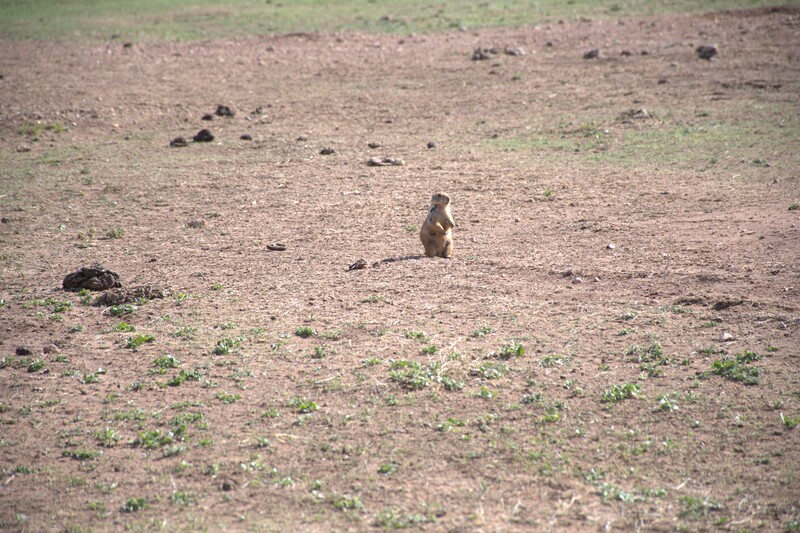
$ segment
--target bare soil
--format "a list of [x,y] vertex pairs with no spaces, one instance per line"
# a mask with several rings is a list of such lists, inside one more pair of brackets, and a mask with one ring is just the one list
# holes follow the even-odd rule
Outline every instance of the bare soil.
[[[47,42],[0,42],[0,172],[0,298],[0,530],[149,530],[348,531],[403,527],[432,531],[631,530],[798,530],[800,522],[800,386],[800,224],[798,166],[800,10],[787,8],[686,16],[576,21],[537,27],[409,36],[295,34],[210,42],[81,45]],[[118,273],[124,288],[150,284],[169,290],[165,298],[138,300],[131,315],[60,289],[63,276],[96,262]],[[455,253],[451,260],[425,258],[417,234],[431,195],[442,190],[453,198]],[[712,374],[714,361],[745,361],[748,351],[759,355],[742,366],[758,368],[758,385]],[[651,136],[676,144],[629,149],[626,139]],[[607,402],[614,385],[640,389],[635,398]],[[697,58],[696,46],[714,43],[720,52],[710,61]],[[372,157],[400,158],[405,165],[368,166]],[[163,371],[153,361],[169,354],[181,364]],[[522,357],[501,353],[512,340],[525,348]],[[212,142],[190,142],[203,127],[214,133]],[[139,334],[154,336],[136,349],[125,347]],[[484,60],[471,60],[476,49],[498,49]],[[227,105],[235,116],[201,117]],[[702,143],[739,127],[707,149]],[[169,147],[178,135],[190,141],[186,147]],[[347,270],[362,257],[368,268]],[[183,369],[186,382],[168,384]]]

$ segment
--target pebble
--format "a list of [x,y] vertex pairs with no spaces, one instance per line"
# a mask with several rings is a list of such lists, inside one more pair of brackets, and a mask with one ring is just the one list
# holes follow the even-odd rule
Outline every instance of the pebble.
[[725,342],[731,342],[736,340],[735,336],[727,332],[723,332],[720,336],[720,341]]
[[335,153],[335,149],[328,147],[326,147],[322,149],[320,151],[321,156],[322,155],[331,155]]
[[24,144],[20,144],[22,145],[17,146],[16,151],[21,153],[26,152],[30,152],[32,148],[28,145]]
[[248,134],[244,134],[240,136],[240,140],[250,141],[254,139],[253,138],[252,135]]
[[170,144],[171,147],[184,147],[188,146],[188,143],[184,137],[177,137],[171,141]]
[[49,344],[44,346],[42,350],[43,354],[58,353],[60,350],[58,346],[54,344]]
[[435,149],[437,146],[435,142],[432,141],[427,143],[427,148],[430,149]]
[[699,59],[711,60],[711,58],[717,55],[718,51],[716,45],[710,44],[712,45],[701,45],[696,48],[696,52]]
[[209,129],[202,129],[192,138],[196,142],[210,142],[214,140],[214,136]]
[[607,245],[607,249],[612,250],[614,250],[616,247],[614,243],[610,243]]
[[599,57],[599,49],[595,48],[593,48],[585,53],[583,56],[584,59],[594,59]]
[[192,228],[201,228],[205,227],[205,220],[201,218],[200,219],[196,219],[190,220],[186,222],[186,226]]
[[16,348],[16,352],[15,352],[17,356],[27,356],[32,355],[32,351],[28,348],[24,346],[20,346]]
[[574,284],[578,284],[583,283],[583,278],[579,276],[575,276],[572,280],[573,285]]

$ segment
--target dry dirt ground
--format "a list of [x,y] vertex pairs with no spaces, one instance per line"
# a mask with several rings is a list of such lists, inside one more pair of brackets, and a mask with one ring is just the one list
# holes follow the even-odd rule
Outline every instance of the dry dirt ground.
[[[0,423],[0,523],[4,531],[206,530],[279,531],[356,531],[406,527],[428,531],[665,530],[797,531],[800,526],[799,268],[800,10],[789,8],[687,16],[573,21],[536,27],[403,36],[297,34],[215,42],[107,44],[0,42],[0,215]],[[170,295],[118,306],[96,305],[96,296],[61,291],[64,275],[97,262],[118,273],[124,286],[159,285]],[[417,232],[432,192],[450,192],[456,224],[453,260],[423,258]],[[173,137],[190,137],[207,126],[215,141],[170,148]],[[369,157],[403,158],[404,166],[367,167]],[[713,42],[720,52],[710,61],[697,58],[695,47]],[[221,103],[234,109],[236,116],[201,120]],[[470,60],[475,48],[494,48],[486,60]],[[520,47],[526,55],[507,55],[504,47]],[[346,271],[362,257],[368,268]],[[582,58],[593,47],[600,57]]]

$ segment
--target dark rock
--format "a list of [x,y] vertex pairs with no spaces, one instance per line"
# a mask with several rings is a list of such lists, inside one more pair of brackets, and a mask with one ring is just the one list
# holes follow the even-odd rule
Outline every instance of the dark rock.
[[240,136],[240,140],[252,141],[253,139],[252,135],[248,134],[244,134]]
[[718,51],[716,45],[701,45],[696,48],[697,55],[700,59],[709,60],[713,57],[717,55]]
[[226,480],[222,483],[221,487],[223,491],[227,492],[231,491],[235,489],[235,484],[230,481]]
[[308,139],[308,137],[303,135],[299,135],[296,140],[300,142],[307,141]]
[[180,136],[175,138],[170,142],[170,146],[173,147],[184,147],[188,146],[188,142],[187,141],[184,137]]
[[93,267],[84,267],[77,271],[67,275],[62,282],[62,286],[64,290],[73,291],[84,289],[96,291],[101,291],[122,286],[119,280],[119,275],[112,271],[106,269],[101,265],[97,265]]
[[28,356],[32,355],[32,351],[28,348],[24,346],[20,346],[18,347],[17,347],[15,352],[17,356]]
[[192,138],[196,142],[210,142],[214,140],[214,136],[209,129],[202,129]]
[[234,117],[235,113],[232,109],[227,106],[223,105],[218,105],[217,109],[214,113],[218,116],[225,117]]
[[211,121],[214,119],[214,115],[209,113],[205,114],[204,114],[201,119],[205,121]]
[[585,53],[583,56],[583,59],[595,59],[599,57],[599,49],[595,48],[593,48]]
[[437,145],[435,142],[431,141],[427,143],[427,148],[430,149],[434,149],[438,146]]
[[379,148],[381,145],[379,143],[373,142],[371,142],[367,144],[369,148],[374,149]]
[[335,149],[328,147],[326,147],[322,149],[320,151],[321,156],[322,155],[331,155],[335,153]]
[[9,223],[10,221],[10,219],[6,217],[2,217],[1,219],[0,217],[0,223]]
[[132,42],[126,42],[124,43],[123,44],[123,48],[130,48],[134,45],[133,44]]
[[348,271],[363,269],[367,268],[368,265],[366,260],[362,258],[352,264],[348,267]]
[[667,84],[668,82],[668,80],[664,78],[660,78],[657,83],[660,85]]
[[271,243],[267,245],[267,249],[271,251],[285,251],[286,249],[286,245],[282,243]]
[[621,57],[622,56],[628,57],[632,55],[632,54],[633,53],[628,50],[622,50],[620,53]]
[[478,48],[473,51],[472,57],[471,55],[471,60],[475,61],[482,60],[486,60],[490,59],[489,50],[485,49]]

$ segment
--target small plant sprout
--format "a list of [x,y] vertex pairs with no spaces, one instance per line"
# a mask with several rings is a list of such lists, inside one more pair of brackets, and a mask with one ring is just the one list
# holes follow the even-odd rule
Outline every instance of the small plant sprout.
[[510,340],[507,344],[501,346],[498,351],[491,354],[495,357],[505,360],[522,357],[525,353],[525,349],[523,345],[514,340]]
[[317,335],[316,331],[312,328],[308,326],[300,326],[295,331],[295,335],[296,335],[302,338],[308,338]]
[[290,406],[296,409],[299,413],[304,414],[312,413],[318,410],[318,406],[316,402],[307,399],[302,397],[294,397],[290,402]]
[[606,403],[615,403],[626,399],[638,397],[640,390],[638,385],[629,383],[623,384],[614,384],[611,388],[603,390],[602,401]]
[[489,326],[483,326],[471,332],[470,336],[474,338],[480,338],[485,336],[489,334],[495,333],[497,331],[495,329]]

